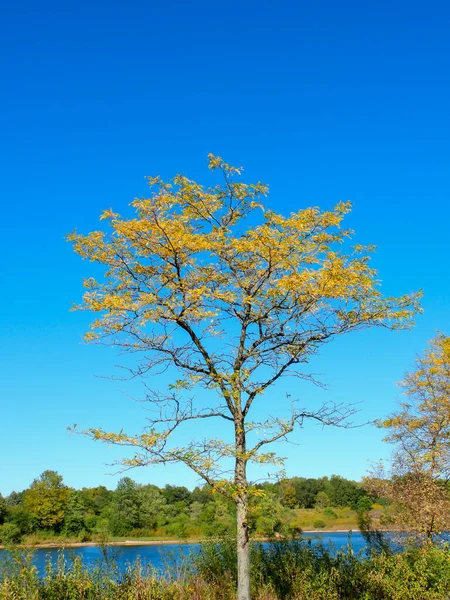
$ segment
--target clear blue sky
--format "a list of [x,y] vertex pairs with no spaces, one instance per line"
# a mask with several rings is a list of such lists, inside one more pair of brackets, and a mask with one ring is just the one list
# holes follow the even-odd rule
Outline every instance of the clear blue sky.
[[[447,2],[171,2],[21,2],[3,3],[0,25],[0,81],[2,237],[1,286],[1,344],[0,493],[26,488],[44,469],[57,469],[69,485],[116,485],[117,478],[106,474],[117,452],[80,437],[67,435],[66,425],[75,424],[139,430],[143,419],[142,407],[126,396],[140,390],[95,377],[111,374],[118,359],[112,350],[80,344],[89,316],[68,312],[72,302],[80,299],[82,277],[90,275],[92,267],[75,256],[63,236],[76,226],[84,232],[97,227],[99,213],[108,206],[121,210],[136,196],[146,194],[144,175],[181,173],[202,181],[208,151],[221,155],[231,163],[244,165],[247,179],[261,179],[271,185],[270,205],[285,213],[311,204],[327,208],[343,198],[355,202],[349,222],[359,242],[378,244],[375,262],[388,295],[424,288],[424,311],[412,332],[371,331],[340,339],[327,347],[313,366],[330,386],[326,394],[308,386],[290,390],[307,400],[361,401],[361,421],[391,412],[400,396],[395,384],[437,329],[449,332],[450,58],[450,7]],[[289,474],[313,476],[336,473],[355,478],[363,476],[369,461],[388,454],[378,431],[369,427],[346,432],[307,428],[295,438],[299,445],[283,448]],[[197,479],[183,467],[136,471],[131,475],[139,481],[194,485]],[[277,402],[276,392],[266,400]]]

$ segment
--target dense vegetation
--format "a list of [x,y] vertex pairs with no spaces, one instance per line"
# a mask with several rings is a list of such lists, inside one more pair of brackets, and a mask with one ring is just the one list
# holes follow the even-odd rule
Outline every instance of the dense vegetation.
[[[4,499],[0,496],[0,538],[1,542],[40,541],[57,537],[85,541],[114,537],[191,538],[202,538],[235,530],[235,504],[221,495],[213,493],[207,485],[190,490],[182,486],[167,485],[161,489],[154,485],[140,485],[128,477],[121,478],[114,492],[103,486],[78,490],[67,487],[59,474],[53,471],[46,471],[23,492],[13,492]],[[369,509],[373,501],[358,483],[334,475],[329,478],[310,479],[297,477],[274,483],[264,483],[259,485],[264,494],[254,498],[250,515],[251,533],[262,536],[290,533],[309,528],[348,528],[356,526],[355,511]]]
[[[257,544],[252,548],[251,596],[257,600],[441,600],[450,595],[450,553],[448,549],[435,547],[411,548],[402,553],[374,552],[364,555],[355,555],[351,547],[335,553],[321,546],[311,546],[304,542],[273,542],[268,548]],[[62,552],[57,565],[48,565],[46,575],[40,578],[32,564],[32,554],[12,549],[6,563],[0,566],[0,600],[155,600],[234,600],[236,580],[236,550],[234,540],[203,544],[201,553],[187,558],[184,568],[169,569],[163,577],[139,563],[129,566],[126,573],[119,576],[117,567],[105,552],[104,560],[95,567],[87,570],[80,561],[69,563]]]

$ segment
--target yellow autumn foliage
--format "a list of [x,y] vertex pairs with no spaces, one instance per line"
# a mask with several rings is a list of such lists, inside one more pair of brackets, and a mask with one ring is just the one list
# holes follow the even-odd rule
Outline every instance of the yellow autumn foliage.
[[[88,433],[95,439],[132,448],[132,457],[123,460],[124,467],[175,461],[184,462],[210,483],[224,489],[221,461],[234,460],[239,466],[234,484],[244,488],[247,461],[280,465],[275,453],[259,453],[264,444],[283,439],[306,418],[314,418],[326,424],[342,422],[342,415],[325,408],[309,411],[293,409],[290,418],[273,418],[263,423],[267,435],[255,438],[252,447],[246,439],[257,427],[246,418],[255,400],[281,377],[292,373],[308,380],[307,364],[323,343],[354,330],[380,326],[392,329],[411,327],[414,315],[420,310],[418,292],[397,297],[383,297],[376,270],[370,264],[373,247],[352,244],[353,232],[343,227],[343,221],[352,208],[350,202],[338,202],[333,210],[323,211],[316,207],[305,207],[285,216],[263,205],[269,187],[262,183],[244,183],[238,179],[243,170],[227,164],[219,156],[209,155],[209,168],[222,178],[217,185],[207,188],[179,174],[167,183],[159,177],[149,177],[150,194],[131,203],[134,215],[128,219],[110,207],[100,217],[106,230],[83,234],[76,231],[67,237],[80,257],[104,266],[104,277],[86,278],[83,302],[75,308],[92,312],[96,315],[85,341],[109,343],[142,357],[133,374],[140,375],[174,366],[180,374],[164,401],[157,395],[155,402],[163,413],[150,424],[150,430],[135,436],[92,429]],[[216,439],[194,440],[180,449],[169,444],[170,433],[190,419],[222,418],[232,423],[233,444]],[[199,386],[215,392],[220,404],[208,411],[181,405],[177,394]]]

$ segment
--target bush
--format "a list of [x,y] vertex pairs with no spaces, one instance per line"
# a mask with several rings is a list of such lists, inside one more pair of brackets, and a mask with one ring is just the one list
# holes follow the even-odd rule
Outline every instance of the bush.
[[78,541],[82,543],[89,542],[91,541],[92,537],[90,533],[84,529],[79,533],[78,537]]
[[[411,549],[397,554],[383,552],[369,556],[364,553],[355,554],[350,544],[340,551],[336,552],[320,543],[311,544],[304,540],[274,542],[269,545],[257,544],[252,547],[251,570],[253,597],[274,600],[442,600],[450,596],[450,548],[437,548]],[[224,543],[202,546],[197,563],[201,565],[201,576],[218,585],[224,583],[229,590],[229,582],[236,581],[236,560],[235,547],[231,539]],[[235,597],[223,595],[218,597],[227,600]],[[264,595],[269,589],[271,595]]]
[[313,527],[317,529],[322,529],[326,527],[326,523],[322,520],[320,519],[316,519],[313,523]]
[[323,510],[323,515],[328,518],[333,519],[337,519],[338,517],[338,515],[334,511],[332,508],[328,507]]
[[185,523],[181,522],[174,522],[166,526],[166,533],[171,536],[173,536],[178,539],[184,539],[187,537],[186,526],[185,528]]
[[237,564],[236,541],[234,536],[224,534],[219,541],[207,541],[201,544],[200,552],[194,556],[194,568],[202,578],[209,582],[215,581],[220,582],[226,580],[230,580],[234,582],[237,580]]
[[371,510],[373,503],[372,499],[367,496],[363,496],[358,500],[357,505],[357,509],[359,512],[363,511],[367,511]]
[[21,532],[19,528],[16,524],[7,522],[0,526],[0,543],[7,545],[10,544],[15,544],[20,543],[22,536]]

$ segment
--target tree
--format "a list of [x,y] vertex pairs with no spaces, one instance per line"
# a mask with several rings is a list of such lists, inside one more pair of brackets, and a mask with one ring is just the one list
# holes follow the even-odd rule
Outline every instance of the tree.
[[83,488],[80,492],[83,504],[85,505],[87,511],[89,511],[95,515],[99,515],[104,509],[108,507],[111,502],[113,492],[109,490],[104,486],[98,486],[93,488]]
[[81,492],[76,490],[71,490],[68,500],[64,518],[64,530],[67,535],[77,535],[85,529],[85,522],[86,508],[83,500],[83,496]]
[[191,492],[184,486],[180,486],[166,485],[162,491],[163,496],[168,504],[174,504],[178,502],[183,502],[187,507],[191,500]]
[[118,481],[117,487],[114,493],[114,497],[112,507],[112,514],[111,518],[113,533],[116,535],[122,535],[140,526],[141,506],[141,498],[139,492],[139,488],[138,484],[128,477],[124,477]]
[[24,492],[20,492],[12,491],[5,499],[6,504],[9,506],[17,506],[22,504],[23,500]]
[[429,543],[434,535],[450,528],[450,497],[448,485],[450,478],[450,337],[440,334],[432,340],[428,349],[416,361],[416,370],[407,373],[401,384],[407,401],[402,402],[399,410],[378,424],[389,432],[384,440],[395,445],[390,471],[386,471],[382,465],[378,466],[364,484],[373,492],[388,499],[393,505],[393,522],[403,528],[412,528],[425,536]]
[[315,505],[317,493],[325,491],[326,485],[328,481],[328,478],[320,478],[318,479],[310,478],[295,477],[290,479],[290,483],[296,491],[297,504],[303,508],[313,508]]
[[283,507],[280,501],[280,499],[273,494],[268,493],[256,500],[250,511],[250,522],[251,528],[268,537],[273,537],[281,531],[283,523]]
[[36,527],[37,523],[35,518],[21,505],[14,505],[9,508],[7,516],[7,521],[16,525],[21,533],[21,534],[26,535],[32,533]]
[[363,488],[355,482],[336,475],[332,475],[327,483],[326,490],[332,506],[339,507],[350,507],[354,509],[357,508],[359,499],[365,495]]
[[62,476],[56,472],[51,470],[47,470],[34,480],[29,489],[26,490],[24,496],[24,507],[38,523],[41,528],[53,528],[59,531],[64,521],[64,516],[70,493],[70,488],[64,485]]
[[198,502],[204,505],[213,501],[214,499],[214,495],[209,485],[206,484],[201,487],[197,486],[191,493],[191,498],[193,502]]
[[331,503],[330,500],[329,496],[323,491],[321,491],[317,493],[315,503],[315,507],[319,509],[323,509],[329,507]]
[[139,487],[139,494],[141,503],[140,520],[140,527],[147,529],[154,529],[157,525],[161,518],[161,514],[165,511],[166,501],[159,488],[153,485],[145,485]]
[[0,525],[0,543],[5,544],[16,544],[20,542],[22,536],[19,528],[13,523],[8,522]]
[[295,487],[288,480],[280,482],[281,504],[289,508],[295,508],[298,504],[297,499],[297,495]]
[[8,509],[7,503],[3,497],[0,492],[0,526],[4,521],[7,515]]
[[[274,452],[262,452],[269,443],[282,440],[309,417],[323,424],[342,425],[350,413],[346,408],[329,405],[306,409],[291,401],[290,415],[250,421],[252,406],[270,386],[289,374],[311,381],[316,381],[304,368],[320,347],[340,335],[370,327],[399,329],[410,326],[418,307],[418,294],[385,299],[380,292],[376,271],[369,264],[371,248],[358,246],[344,252],[345,242],[352,236],[349,230],[341,229],[342,220],[350,210],[350,203],[342,202],[329,212],[310,207],[287,216],[263,208],[262,199],[269,191],[263,183],[248,184],[235,180],[241,171],[210,154],[209,168],[223,175],[223,183],[207,189],[179,174],[168,184],[158,177],[149,179],[152,195],[132,202],[136,217],[127,219],[108,209],[101,217],[110,223],[110,236],[103,231],[68,236],[77,254],[106,268],[101,282],[89,277],[85,282],[86,291],[81,308],[98,314],[86,340],[113,344],[142,357],[130,374],[136,376],[171,368],[180,376],[166,395],[157,390],[148,390],[148,400],[160,408],[160,414],[151,420],[142,434],[130,435],[94,428],[84,432],[96,439],[132,448],[136,453],[122,461],[123,468],[177,462],[186,464],[215,489],[231,497],[237,507],[238,597],[243,600],[250,598],[248,507],[253,488],[247,481],[248,463],[281,464]],[[184,447],[171,446],[171,433],[195,419],[221,419],[230,425],[231,440],[222,441],[216,438],[194,439]],[[216,393],[218,403],[205,410],[186,395],[195,387]]]

